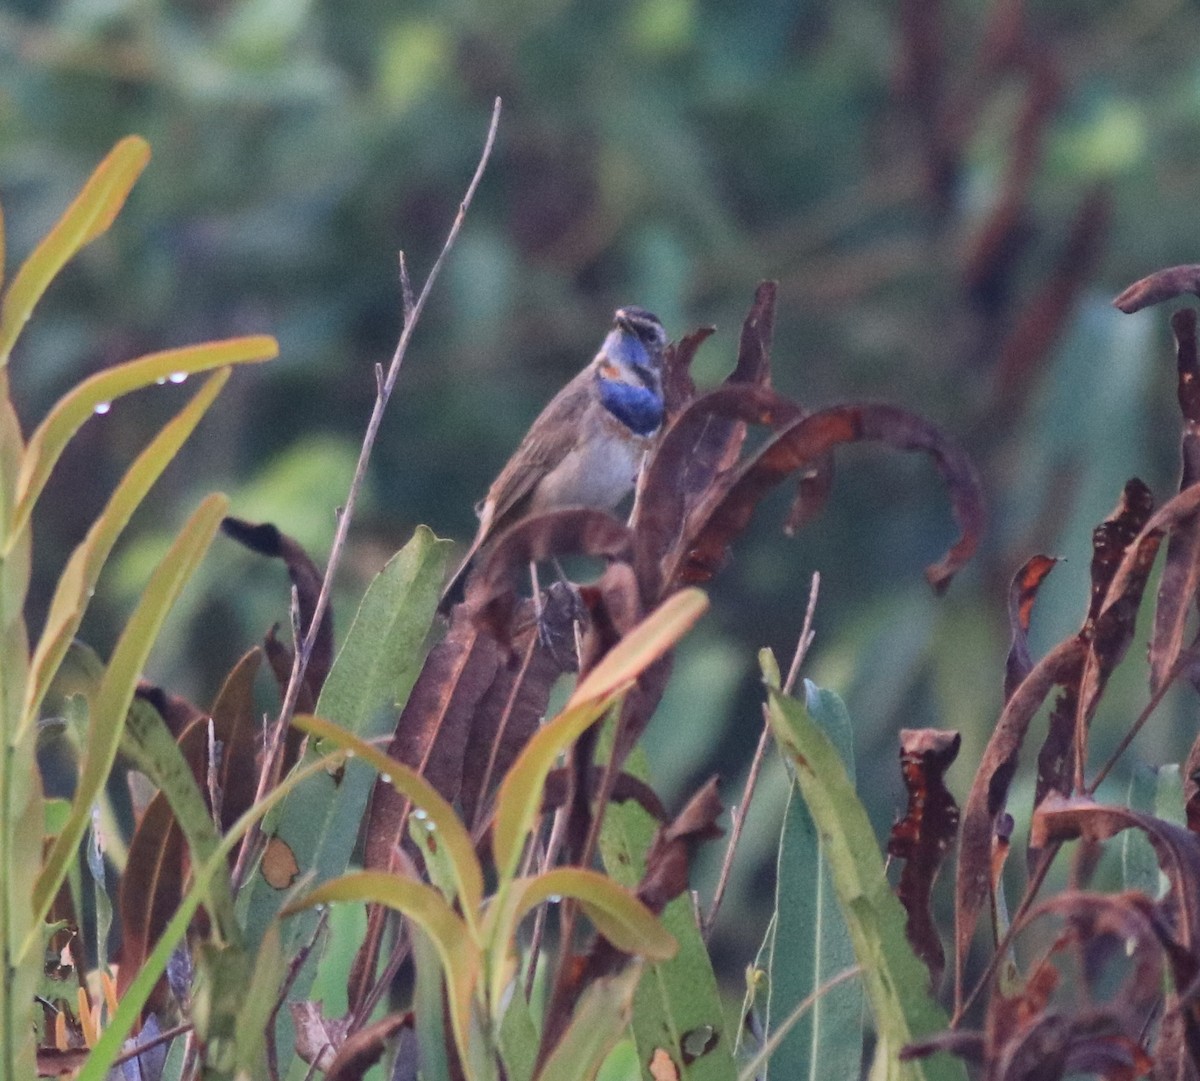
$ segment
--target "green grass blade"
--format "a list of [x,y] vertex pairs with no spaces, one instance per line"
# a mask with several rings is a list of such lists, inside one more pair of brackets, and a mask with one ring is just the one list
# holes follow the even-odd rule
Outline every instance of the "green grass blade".
[[92,591],[116,541],[139,505],[196,426],[229,378],[230,368],[225,368],[211,376],[186,406],[166,424],[128,469],[103,510],[72,554],[59,578],[42,633],[34,652],[24,712],[25,724],[33,723],[46,693],[77,631],[90,599]]
[[936,1081],[962,1081],[966,1076],[964,1064],[944,1052],[924,1060],[901,1063],[897,1057],[903,1045],[947,1028],[948,1017],[929,992],[929,972],[913,952],[905,936],[905,912],[886,879],[878,842],[835,746],[801,703],[769,687],[769,716],[776,739],[795,765],[797,783],[819,832],[837,896],[848,925],[877,1033],[877,1059],[888,1078]]
[[[102,789],[112,767],[137,680],[171,606],[207,551],[228,503],[223,495],[210,495],[200,504],[154,571],[141,598],[120,637],[91,707],[86,752],[73,801],[71,818],[53,844],[35,884],[33,897],[36,923],[42,922],[76,852],[89,820],[92,805]],[[37,946],[37,935],[27,935],[20,951],[24,958]]]
[[275,339],[265,336],[250,336],[193,345],[147,355],[102,371],[80,383],[60,399],[30,437],[21,465],[12,529],[15,535],[23,529],[49,476],[67,444],[82,425],[100,407],[118,397],[166,379],[233,365],[266,361],[277,355],[278,347]]
[[141,137],[131,136],[121,140],[95,170],[78,195],[49,233],[34,250],[19,270],[0,304],[0,368],[6,367],[12,347],[40,298],[65,264],[81,249],[109,228],[150,157],[150,146]]

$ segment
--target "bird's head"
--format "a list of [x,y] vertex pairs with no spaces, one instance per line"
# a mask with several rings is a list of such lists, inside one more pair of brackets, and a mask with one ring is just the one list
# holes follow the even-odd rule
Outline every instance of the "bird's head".
[[656,316],[640,307],[630,306],[617,309],[614,315],[614,326],[604,341],[597,359],[598,375],[604,380],[640,386],[660,395],[663,352],[667,342],[666,332]]

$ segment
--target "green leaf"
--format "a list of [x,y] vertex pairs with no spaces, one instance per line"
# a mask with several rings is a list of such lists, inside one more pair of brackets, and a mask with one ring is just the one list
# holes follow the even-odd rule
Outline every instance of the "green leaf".
[[947,1028],[949,1019],[930,993],[928,971],[913,952],[905,936],[905,912],[887,882],[877,840],[836,748],[802,704],[769,687],[769,719],[776,739],[795,765],[797,783],[819,832],[837,896],[848,925],[877,1033],[876,1060],[888,1078],[947,1081],[966,1078],[964,1065],[944,1052],[924,1060],[901,1063],[898,1056],[903,1045]]
[[451,1019],[460,1060],[466,1066],[471,1060],[469,1041],[471,1003],[480,975],[480,951],[465,922],[450,907],[438,891],[427,884],[396,875],[373,871],[361,871],[348,874],[320,885],[282,910],[283,917],[321,903],[348,902],[381,904],[399,912],[417,924],[431,939],[437,951],[447,980]]
[[[68,867],[73,860],[88,822],[92,805],[104,785],[113,764],[135,686],[164,621],[177,596],[203,558],[225,512],[226,500],[222,495],[209,495],[187,522],[154,573],[118,641],[90,711],[86,755],[73,799],[72,816],[52,846],[34,886],[34,907],[37,923],[43,921]],[[24,959],[36,945],[36,936],[27,935],[19,954]]]
[[[420,667],[423,642],[434,616],[444,569],[447,546],[422,526],[371,582],[327,678],[317,707],[322,719],[306,731],[350,748],[373,767],[352,761],[340,777],[316,776],[279,813],[276,836],[291,849],[299,866],[322,882],[346,871],[377,771],[401,776],[390,759],[364,741],[390,733]],[[283,897],[258,874],[238,900],[244,908],[248,942],[255,942],[278,910]],[[284,953],[290,953],[312,931],[308,920],[296,920],[284,933]],[[418,789],[422,800],[436,796],[439,817],[444,816],[444,801],[421,779]],[[451,811],[445,828],[452,832],[459,823]],[[476,899],[482,897],[482,872],[478,874]],[[472,865],[478,865],[468,842]],[[297,990],[303,989],[305,979],[298,979]],[[290,1019],[280,1017],[285,1028]]]
[[568,1028],[538,1075],[538,1081],[591,1081],[596,1075],[605,1057],[622,1036],[632,1014],[634,993],[641,975],[640,966],[634,963],[618,976],[599,979],[588,987],[581,999]]
[[[669,1055],[683,1081],[730,1081],[734,1078],[733,1035],[726,1030],[726,1018],[708,949],[697,926],[690,897],[684,895],[667,904],[659,920],[679,943],[679,952],[670,960],[646,965],[636,993],[631,1027],[643,1076],[649,1078],[648,1064],[658,1050]],[[601,854],[610,876],[629,889],[635,888],[645,872],[647,852],[660,824],[635,801],[611,804],[606,814],[600,837]],[[626,761],[625,770],[642,779],[649,777],[645,754],[639,747]],[[698,1055],[688,1041],[697,1039],[706,1050]]]
[[266,361],[277,355],[279,347],[273,337],[250,336],[193,345],[147,355],[102,371],[80,383],[58,401],[30,438],[23,457],[17,485],[17,501],[9,543],[22,531],[53,468],[71,438],[96,409],[129,392],[154,384],[159,380],[233,365]]
[[508,1081],[532,1081],[539,1048],[540,1036],[530,1004],[525,998],[523,986],[516,986],[506,1006],[500,1023],[498,1040],[500,1052]]
[[84,540],[76,547],[59,578],[42,633],[34,652],[24,712],[25,722],[30,723],[35,719],[45,695],[78,629],[101,571],[117,539],[150,489],[187,439],[229,378],[230,369],[226,368],[212,375],[186,406],[162,429],[128,469],[102,512],[94,522]]
[[415,924],[409,931],[412,944],[415,972],[413,1000],[414,1028],[420,1053],[420,1074],[423,1081],[451,1081],[451,1072],[446,1051],[446,1017],[444,991],[445,981],[436,947],[430,937]]
[[[786,808],[778,853],[774,916],[766,956],[768,980],[764,1025],[766,1038],[827,980],[855,964],[855,953],[844,915],[839,907],[821,836],[794,782]],[[863,991],[856,979],[821,994],[780,1043],[770,1058],[766,1076],[789,1079],[860,1076],[863,1041]],[[849,782],[854,783],[853,730],[843,702],[832,692],[819,689],[805,680],[808,713],[830,739],[845,766]]]
[[217,851],[200,868],[193,868],[191,887],[151,953],[145,960],[120,1002],[116,1013],[109,1021],[75,1081],[104,1081],[113,1060],[121,1051],[122,1042],[139,1018],[146,1001],[165,969],[168,961],[187,930],[196,911],[208,895],[215,875],[228,874],[227,859],[253,825],[279,805],[300,785],[312,775],[335,767],[345,757],[341,752],[319,759],[292,773],[276,788],[243,814],[225,834]]
[[0,305],[0,368],[6,366],[14,343],[42,295],[64,265],[81,249],[109,228],[150,157],[150,146],[141,137],[131,136],[121,140],[95,170],[71,205],[18,271]]
[[423,647],[437,604],[450,542],[438,539],[426,526],[418,526],[410,542],[392,557],[367,590],[344,643],[335,658],[314,712],[357,734],[382,712],[391,722],[404,705],[422,665]]

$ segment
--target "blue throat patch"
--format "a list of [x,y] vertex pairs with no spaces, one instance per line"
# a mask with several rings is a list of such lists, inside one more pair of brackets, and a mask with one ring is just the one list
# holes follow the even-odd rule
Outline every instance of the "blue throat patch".
[[649,436],[658,430],[663,418],[663,401],[657,394],[648,387],[600,378],[599,385],[601,402],[607,410],[633,432],[640,436]]

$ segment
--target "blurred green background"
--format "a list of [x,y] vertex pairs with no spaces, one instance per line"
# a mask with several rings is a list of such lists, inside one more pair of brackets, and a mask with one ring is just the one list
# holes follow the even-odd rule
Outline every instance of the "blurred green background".
[[[742,316],[760,278],[781,281],[774,370],[778,387],[811,406],[860,397],[889,400],[924,413],[971,448],[984,478],[993,515],[983,553],[941,601],[931,597],[920,572],[955,536],[945,496],[928,462],[864,447],[842,454],[828,512],[795,540],[779,533],[787,495],[763,507],[713,588],[714,608],[681,655],[675,682],[645,742],[669,801],[717,767],[732,803],[761,724],[754,654],[762,644],[790,657],[814,569],[823,575],[816,644],[805,674],[845,695],[858,728],[858,774],[881,831],[903,807],[894,736],[899,726],[961,727],[965,749],[949,780],[962,794],[1000,705],[1009,576],[1035,550],[1069,557],[1047,582],[1034,619],[1038,649],[1075,630],[1086,606],[1090,531],[1136,473],[1164,499],[1176,482],[1178,423],[1166,309],[1124,318],[1108,302],[1121,287],[1158,267],[1200,258],[1200,10],[1179,0],[1042,3],[686,0],[383,2],[379,0],[7,0],[0,8],[0,180],[11,268],[32,248],[115,140],[132,131],[150,139],[155,156],[112,233],[83,252],[42,304],[15,355],[12,379],[27,427],[81,376],[144,351],[245,332],[277,334],[283,353],[271,366],[236,372],[223,397],[134,524],[84,629],[106,655],[152,561],[203,491],[225,489],[238,515],[277,523],[324,559],[375,389],[374,364],[387,362],[400,329],[397,249],[419,284],[437,252],[480,151],[493,96],[505,99],[496,152],[454,254],[414,339],[377,450],[336,603],[343,630],[368,579],[420,521],[465,542],[475,529],[472,508],[544,402],[591,356],[618,304],[652,308],[675,336],[706,322],[719,328],[698,358],[698,381],[716,383],[731,366]],[[205,703],[234,659],[287,611],[284,573],[220,540],[176,613],[147,676]],[[121,401],[87,424],[55,475],[36,532],[35,627],[61,564],[129,460],[187,390],[168,386]],[[773,764],[757,802],[718,941],[733,981],[751,956],[766,912],[783,777]],[[1143,628],[1097,725],[1097,753],[1114,742],[1144,701]],[[1152,764],[1182,759],[1195,729],[1194,707],[1173,700],[1137,740],[1135,756]]]

